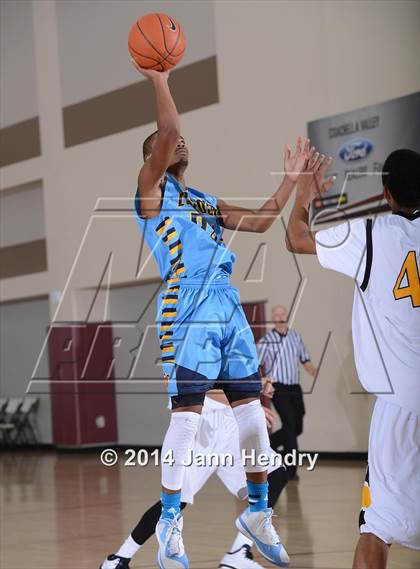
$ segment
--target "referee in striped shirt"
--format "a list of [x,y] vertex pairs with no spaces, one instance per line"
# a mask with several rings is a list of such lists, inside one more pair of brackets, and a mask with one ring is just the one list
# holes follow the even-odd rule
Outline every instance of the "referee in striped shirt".
[[[285,307],[277,306],[272,309],[272,320],[275,327],[262,337],[257,345],[259,359],[264,375],[270,379],[274,386],[273,403],[282,423],[281,429],[272,434],[270,438],[271,447],[275,449],[282,445],[285,454],[298,449],[297,437],[303,432],[303,418],[305,411],[302,389],[299,383],[300,376],[299,369],[301,363],[312,378],[316,376],[317,370],[311,362],[309,354],[305,346],[301,334],[288,328],[288,313]],[[290,466],[289,471],[289,479],[298,479],[296,472],[296,466]]]

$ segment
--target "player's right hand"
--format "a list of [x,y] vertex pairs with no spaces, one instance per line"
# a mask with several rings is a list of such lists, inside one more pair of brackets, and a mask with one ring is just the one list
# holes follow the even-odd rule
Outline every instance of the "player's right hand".
[[331,165],[333,161],[332,157],[325,158],[327,157],[320,155],[317,160],[309,160],[308,166],[313,173],[312,195],[312,199],[322,196],[326,192],[327,192],[334,182],[336,178],[335,176],[325,177],[327,171]]
[[169,70],[163,71],[158,71],[151,69],[145,69],[139,66],[139,65],[134,58],[131,58],[131,61],[135,68],[144,76],[152,80],[158,79],[159,80],[164,79],[168,80],[170,71]]

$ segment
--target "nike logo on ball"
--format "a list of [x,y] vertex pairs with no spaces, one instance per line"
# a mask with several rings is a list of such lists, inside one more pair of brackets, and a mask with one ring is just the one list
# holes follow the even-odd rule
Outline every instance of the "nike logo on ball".
[[168,28],[172,30],[172,31],[176,31],[176,26],[174,22],[170,19],[170,23],[171,22],[169,26],[168,24]]

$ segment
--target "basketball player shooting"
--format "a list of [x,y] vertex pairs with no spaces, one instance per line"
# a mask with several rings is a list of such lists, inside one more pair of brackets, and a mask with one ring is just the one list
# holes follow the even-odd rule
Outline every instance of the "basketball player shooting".
[[288,224],[286,243],[289,250],[298,253],[316,254],[322,266],[342,273],[354,279],[356,287],[354,298],[352,330],[356,365],[360,381],[367,391],[377,395],[370,428],[367,472],[359,521],[361,535],[355,552],[353,569],[385,569],[389,547],[393,542],[420,551],[420,453],[419,430],[420,392],[419,378],[420,362],[420,289],[419,266],[420,206],[420,154],[411,150],[401,149],[391,153],[385,161],[382,178],[384,197],[392,210],[391,214],[372,219],[360,219],[317,232],[311,231],[309,225],[309,208],[312,200],[328,190],[335,179],[325,177],[332,160],[312,153],[306,170],[299,180],[295,203]]
[[[298,139],[295,153],[286,145],[284,157],[285,178],[276,193],[257,211],[229,205],[221,199],[186,186],[185,176],[188,160],[188,148],[180,132],[179,116],[168,86],[168,73],[142,69],[133,61],[138,70],[152,81],[155,94],[158,130],[146,139],[143,146],[144,164],[139,173],[135,205],[137,222],[159,266],[161,276],[167,288],[158,298],[158,319],[163,371],[172,405],[171,421],[162,447],[162,514],[155,530],[159,545],[158,564],[161,568],[185,568],[189,566],[182,539],[181,493],[187,461],[196,436],[205,393],[214,387],[223,389],[237,421],[241,449],[248,454],[268,454],[270,449],[264,414],[260,401],[261,379],[258,371],[259,365],[253,336],[241,306],[238,292],[229,282],[236,256],[224,245],[221,228],[253,232],[265,232],[281,212],[293,189],[309,155],[309,140]],[[267,467],[248,459],[245,465],[249,506],[236,520],[237,528],[252,541],[263,556],[276,566],[288,566],[289,558],[272,524],[272,509],[267,507]]]

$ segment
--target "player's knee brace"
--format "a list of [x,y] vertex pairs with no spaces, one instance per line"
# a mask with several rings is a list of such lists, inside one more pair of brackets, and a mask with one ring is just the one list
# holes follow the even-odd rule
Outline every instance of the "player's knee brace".
[[267,466],[258,464],[258,457],[261,455],[268,455],[270,446],[265,417],[261,404],[258,399],[249,403],[240,405],[233,409],[238,425],[241,452],[245,452],[245,459],[244,466],[246,472],[262,472],[267,470]]
[[169,490],[176,490],[181,489],[185,470],[184,463],[189,460],[190,452],[194,447],[194,442],[198,429],[200,418],[199,413],[189,412],[177,412],[172,414],[170,424],[163,443],[161,459],[162,481],[162,485]]

